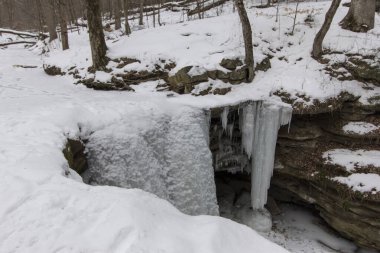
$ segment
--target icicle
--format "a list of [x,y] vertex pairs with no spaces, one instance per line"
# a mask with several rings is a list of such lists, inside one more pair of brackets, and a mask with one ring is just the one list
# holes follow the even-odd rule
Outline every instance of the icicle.
[[232,140],[233,134],[234,124],[232,123],[230,124],[228,124],[227,128],[227,132],[228,136],[230,139],[231,140]]
[[267,199],[267,194],[270,184],[270,180],[273,172],[276,144],[278,131],[281,125],[290,124],[292,109],[289,107],[285,107],[277,105],[271,105],[259,101],[257,102],[251,103],[243,107],[242,113],[239,117],[242,136],[242,145],[244,150],[249,158],[252,158],[251,165],[251,174],[252,186],[251,193],[252,209],[263,209]]
[[221,115],[222,126],[224,131],[226,131],[228,122],[229,107],[224,107],[224,109]]

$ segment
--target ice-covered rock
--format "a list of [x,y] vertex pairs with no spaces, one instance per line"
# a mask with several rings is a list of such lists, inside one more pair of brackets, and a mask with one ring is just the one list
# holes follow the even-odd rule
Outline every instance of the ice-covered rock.
[[112,185],[127,188],[139,188],[155,194],[161,198],[168,200],[180,210],[187,214],[196,215],[205,214],[218,215],[218,210],[211,153],[208,145],[209,123],[209,115],[204,111],[196,109],[187,108],[179,110],[175,115],[166,115],[152,116],[136,134],[136,130],[129,134],[134,127],[138,127],[127,119],[116,123],[92,134],[87,145],[89,157],[89,169],[84,176],[86,182],[96,185]]

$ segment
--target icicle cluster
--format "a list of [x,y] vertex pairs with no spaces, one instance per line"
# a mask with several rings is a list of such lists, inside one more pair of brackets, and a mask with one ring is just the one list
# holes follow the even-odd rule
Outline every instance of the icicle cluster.
[[[283,125],[290,124],[292,113],[292,108],[271,104],[261,101],[249,103],[239,110],[239,124],[242,135],[242,146],[244,151],[251,160],[251,178],[252,186],[251,193],[252,209],[262,209],[267,201],[267,194],[270,184],[270,180],[273,172],[275,153],[278,131],[282,124]],[[227,128],[228,110],[224,110],[221,116],[223,128]]]

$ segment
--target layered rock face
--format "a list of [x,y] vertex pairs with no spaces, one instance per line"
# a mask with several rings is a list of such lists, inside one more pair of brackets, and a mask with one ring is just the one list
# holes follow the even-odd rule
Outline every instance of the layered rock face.
[[[358,245],[368,248],[380,249],[380,188],[372,185],[370,178],[376,180],[380,173],[380,117],[378,107],[374,106],[364,106],[351,102],[343,102],[338,110],[328,113],[324,111],[312,110],[313,114],[301,114],[302,110],[295,110],[290,129],[286,126],[280,130],[277,143],[276,158],[274,174],[271,181],[270,196],[278,200],[306,205],[317,210],[322,218],[333,228],[345,237],[355,241]],[[224,111],[213,110],[210,132],[210,148],[213,153],[214,165],[215,170],[231,174],[230,179],[224,174],[217,184],[218,192],[221,197],[219,201],[221,215],[234,219],[240,222],[245,222],[237,215],[245,211],[240,203],[249,192],[251,185],[249,181],[250,165],[250,159],[242,150],[242,133],[237,125],[229,125],[225,128],[219,115]],[[231,107],[229,111],[229,122],[240,119],[238,109]],[[266,206],[270,209],[270,198]]]
[[276,166],[271,184],[270,194],[280,200],[309,205],[317,209],[324,220],[342,235],[354,241],[359,245],[370,248],[380,249],[380,190],[376,185],[371,186],[371,182],[376,181],[380,171],[380,115],[376,108],[365,108],[352,103],[344,105],[340,111],[313,115],[295,115],[289,133],[287,129],[282,129],[279,134],[276,156]]

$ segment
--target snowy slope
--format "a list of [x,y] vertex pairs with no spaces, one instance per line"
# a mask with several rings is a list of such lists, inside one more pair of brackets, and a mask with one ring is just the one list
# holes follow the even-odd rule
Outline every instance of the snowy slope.
[[[357,81],[341,81],[330,76],[324,69],[326,65],[320,63],[310,57],[313,40],[322,23],[331,1],[305,2],[299,4],[297,17],[295,25],[294,36],[289,34],[292,30],[294,20],[296,3],[279,4],[279,14],[277,23],[276,18],[277,6],[263,9],[251,8],[254,3],[248,0],[247,10],[252,26],[253,34],[255,63],[259,63],[268,55],[273,56],[271,63],[272,67],[266,72],[258,71],[254,81],[247,85],[234,85],[231,92],[222,97],[207,96],[208,103],[213,103],[217,100],[223,100],[227,103],[239,100],[265,98],[278,91],[288,93],[290,98],[306,105],[312,105],[314,98],[322,102],[335,97],[345,91],[360,97],[359,101],[366,104],[368,97],[380,95],[380,88],[369,84],[364,84]],[[237,13],[233,13],[232,4],[228,2],[222,8],[223,14],[217,17],[215,9],[208,12],[206,16],[214,17],[200,20],[187,21],[171,12],[162,12],[162,18],[172,17],[171,24],[154,28],[149,28],[133,32],[129,37],[124,36],[107,42],[109,47],[108,56],[112,58],[126,57],[138,59],[142,62],[130,64],[120,69],[114,69],[115,73],[134,70],[140,71],[154,69],[154,65],[163,59],[174,61],[176,65],[171,74],[186,66],[194,66],[192,70],[196,73],[218,69],[227,71],[218,65],[223,58],[244,58],[244,49],[240,22]],[[324,41],[324,48],[334,52],[338,51],[352,54],[375,55],[379,58],[380,37],[380,16],[376,13],[375,28],[367,33],[355,33],[341,29],[338,23],[346,14],[349,8],[341,6],[338,10],[331,27]],[[66,70],[74,66],[84,71],[91,63],[86,32],[71,35],[72,49],[65,52],[53,50],[44,62],[59,66]],[[342,54],[332,54],[324,56],[330,60],[330,64],[345,61],[346,57]],[[200,98],[188,102],[195,105],[203,102],[204,98]],[[309,22],[304,21],[310,16],[315,21]],[[109,68],[115,67],[110,63]],[[217,82],[209,80],[212,84]]]
[[[29,51],[16,47],[0,51],[0,175],[0,252],[195,252],[287,252],[280,247],[268,241],[249,228],[219,217],[203,216],[193,217],[182,214],[167,202],[140,190],[129,190],[112,187],[90,186],[80,182],[80,178],[72,170],[66,178],[67,164],[61,151],[68,135],[72,137],[102,129],[106,126],[124,119],[152,113],[158,116],[164,113],[173,115],[180,110],[190,108],[168,100],[164,94],[154,94],[150,93],[136,94],[117,92],[96,92],[81,86],[74,86],[68,77],[49,77],[43,73],[41,58]],[[24,69],[14,65],[25,64],[40,66],[35,69]]]

